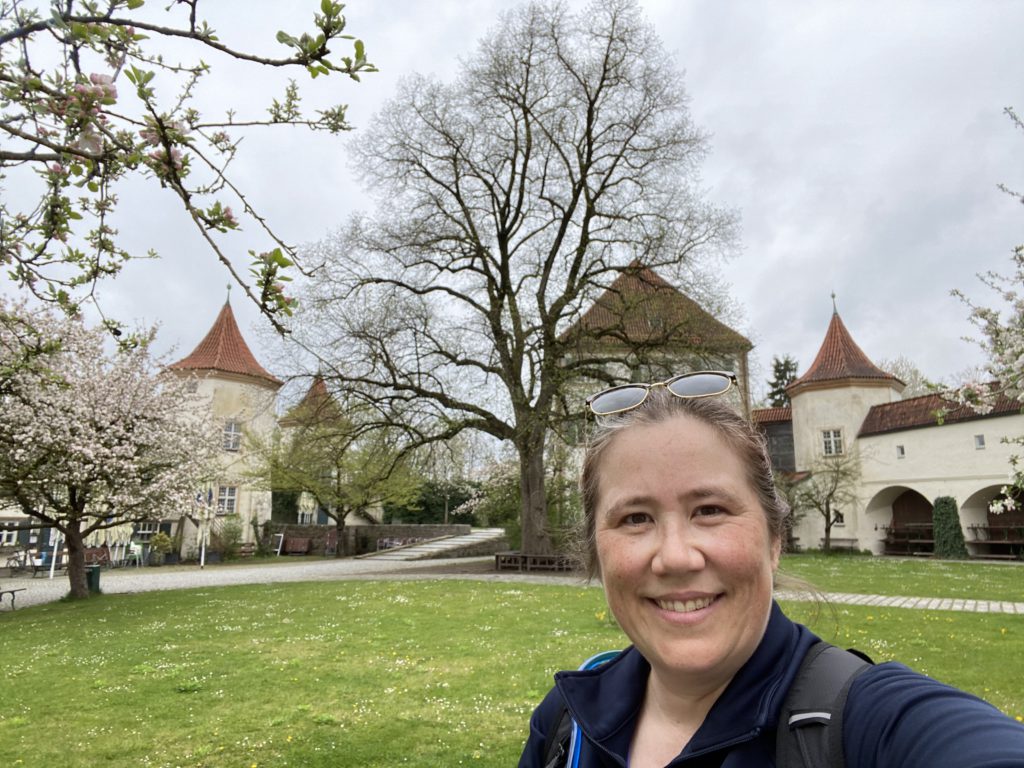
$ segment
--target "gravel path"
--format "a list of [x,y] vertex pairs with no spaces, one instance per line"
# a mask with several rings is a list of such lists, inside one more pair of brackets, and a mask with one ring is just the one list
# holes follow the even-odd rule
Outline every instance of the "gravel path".
[[[585,584],[579,575],[536,573],[495,572],[493,557],[481,557],[422,561],[376,561],[372,558],[262,563],[258,565],[216,565],[200,569],[196,566],[180,566],[109,569],[102,570],[100,584],[103,593],[110,594],[248,584],[264,584],[283,582],[367,579],[391,579],[446,578],[575,585]],[[830,603],[855,605],[1024,615],[1024,602],[1015,602],[965,599],[825,593],[822,597]],[[59,575],[52,579],[19,575],[0,580],[0,590],[24,588],[16,597],[16,606],[20,608],[59,600],[68,592],[67,575]],[[804,601],[821,599],[822,595],[780,590],[777,594],[779,599]],[[10,611],[10,595],[4,595],[1,610]]]

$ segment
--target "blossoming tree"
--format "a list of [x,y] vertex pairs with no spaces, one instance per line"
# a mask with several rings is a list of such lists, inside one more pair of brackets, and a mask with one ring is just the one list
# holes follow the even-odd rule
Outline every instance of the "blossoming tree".
[[[285,293],[285,273],[295,260],[294,249],[279,238],[226,172],[236,153],[241,132],[256,126],[289,125],[333,132],[348,130],[344,106],[335,106],[308,116],[300,108],[300,94],[293,80],[262,118],[240,115],[228,107],[224,118],[210,119],[200,113],[194,98],[198,84],[212,72],[201,56],[227,57],[254,69],[295,69],[316,77],[337,72],[358,81],[359,73],[374,71],[357,39],[349,56],[336,56],[332,49],[347,39],[341,3],[321,0],[312,31],[296,35],[278,31],[277,41],[288,50],[283,57],[261,56],[223,42],[217,32],[196,16],[200,0],[180,0],[161,10],[143,8],[144,0],[58,0],[42,13],[32,2],[0,1],[0,180],[18,180],[19,194],[0,196],[0,264],[23,289],[73,311],[77,303],[90,296],[97,279],[114,275],[134,256],[121,245],[114,225],[119,186],[133,175],[147,178],[171,192],[219,260],[276,327],[294,303]],[[246,220],[268,245],[266,252],[249,251],[252,265],[247,275],[235,265],[219,235],[240,228]],[[184,50],[194,63],[177,63],[170,57]]]
[[[1002,300],[1003,308],[992,308],[975,304],[958,290],[951,291],[970,308],[970,320],[981,333],[980,343],[987,357],[980,380],[966,382],[955,393],[959,402],[967,405],[982,413],[989,413],[998,398],[1003,396],[1012,398],[1024,404],[1024,268],[1024,243],[1015,247],[1012,255],[1013,273],[1007,276],[991,272],[978,276]],[[1001,496],[990,504],[991,512],[1000,513],[1015,509],[1017,504],[1014,498],[1024,494],[1024,460],[1019,454],[1010,458],[1009,484],[1003,487]],[[1017,129],[1024,131],[1024,120],[1010,107],[1004,111]],[[1024,194],[1000,183],[1002,191],[1024,205]],[[1008,436],[1005,441],[1024,447],[1024,436]]]
[[[71,596],[88,596],[84,565],[84,540],[93,532],[132,522],[173,517],[190,507],[196,489],[204,486],[217,438],[200,419],[201,409],[193,407],[186,381],[161,374],[145,343],[108,353],[104,347],[107,334],[102,328],[86,329],[80,321],[45,310],[30,311],[23,305],[7,306],[0,300],[0,315],[22,320],[22,324],[0,323],[0,368],[7,371],[0,397],[0,502],[11,503],[43,525],[58,529],[66,541]],[[32,347],[31,365],[20,365],[16,359]]]

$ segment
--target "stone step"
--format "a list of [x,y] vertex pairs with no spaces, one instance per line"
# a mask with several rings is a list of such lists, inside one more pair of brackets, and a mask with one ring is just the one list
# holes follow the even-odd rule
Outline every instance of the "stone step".
[[438,553],[442,553],[449,550],[455,550],[467,545],[500,538],[505,535],[504,530],[499,528],[489,528],[485,529],[475,529],[468,534],[451,536],[417,544],[360,555],[361,558],[372,558],[376,560],[405,561],[423,559],[430,557],[436,557]]

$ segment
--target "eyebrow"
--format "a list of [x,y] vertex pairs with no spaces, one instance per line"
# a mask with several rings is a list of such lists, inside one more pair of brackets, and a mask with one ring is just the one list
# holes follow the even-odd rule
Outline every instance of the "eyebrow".
[[[717,498],[730,505],[740,505],[740,497],[720,486],[706,486],[693,489],[683,495],[686,500],[697,501],[709,498]],[[648,505],[655,503],[655,497],[649,494],[636,494],[618,500],[604,511],[602,517],[609,518],[625,507]]]

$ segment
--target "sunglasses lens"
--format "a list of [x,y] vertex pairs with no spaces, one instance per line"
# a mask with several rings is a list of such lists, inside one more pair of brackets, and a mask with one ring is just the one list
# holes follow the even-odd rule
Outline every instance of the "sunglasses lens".
[[731,387],[731,379],[726,375],[715,373],[699,373],[678,378],[670,382],[667,386],[672,393],[680,397],[697,397],[717,395],[725,392]]
[[593,397],[589,404],[593,413],[597,415],[605,415],[615,413],[633,408],[640,404],[646,396],[647,388],[642,386],[625,386],[604,391]]

